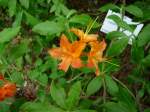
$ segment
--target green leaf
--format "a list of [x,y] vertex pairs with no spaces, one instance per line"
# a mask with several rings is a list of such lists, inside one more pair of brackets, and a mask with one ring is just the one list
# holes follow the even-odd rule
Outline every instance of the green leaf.
[[125,6],[125,10],[131,14],[137,17],[143,17],[143,13],[141,9],[134,5],[130,5],[126,7]]
[[146,25],[148,26],[145,26],[141,33],[139,34],[138,39],[138,46],[141,46],[139,47],[143,46],[149,42],[150,42],[150,24]]
[[32,26],[36,25],[36,24],[40,23],[40,20],[39,20],[30,14],[28,12],[24,11],[26,18],[27,24],[28,24]]
[[11,75],[11,80],[17,84],[22,85],[24,83],[23,80],[23,74],[19,72],[15,71],[13,71],[13,73]]
[[[71,18],[70,17],[69,23],[82,24],[80,25],[87,26],[93,22],[95,21],[90,17],[91,16],[84,14],[80,14],[82,15],[76,15]],[[100,26],[99,25],[96,21],[93,26],[92,27],[92,28],[96,28]]]
[[120,37],[120,38],[123,37],[127,37],[125,33],[118,31],[113,31],[109,33],[108,33],[106,37],[108,39],[113,40],[111,39],[116,39]]
[[32,102],[27,102],[23,104],[20,108],[21,112],[65,112],[63,110],[57,107],[51,105],[47,103]]
[[91,80],[87,87],[86,94],[89,96],[95,93],[99,90],[100,90],[100,89],[102,85],[102,77],[94,77],[96,78],[92,79],[92,82]]
[[145,112],[150,112],[150,108],[148,108],[143,111]]
[[128,41],[129,39],[125,37],[123,37],[123,38],[115,40],[113,40],[109,47],[107,51],[107,55],[110,56],[116,56],[120,54],[121,54],[128,44]]
[[126,30],[128,30],[132,32],[133,32],[133,30],[125,21],[121,20],[121,18],[116,15],[112,15],[108,16],[108,18],[113,20],[118,26]]
[[9,0],[8,5],[9,11],[8,9],[9,15],[10,17],[14,16],[14,15],[16,11],[16,5],[17,1],[15,0]]
[[40,83],[41,84],[44,86],[46,86],[48,82],[48,78],[46,74],[41,74],[38,78],[38,80]]
[[142,64],[145,66],[150,67],[150,54],[148,55],[143,59],[142,60]]
[[107,4],[103,6],[99,9],[100,11],[105,12],[109,10],[110,9],[114,10],[115,9],[120,9],[118,6],[111,3],[110,3],[108,4]]
[[137,42],[133,42],[131,50],[131,56],[132,62],[136,64],[141,62],[141,61],[144,57],[144,51],[142,47],[138,47],[137,44]]
[[27,9],[29,8],[29,0],[19,0],[21,4],[21,5]]
[[24,41],[19,44],[18,44],[11,49],[11,50],[9,51],[14,53],[10,54],[9,59],[13,61],[18,58],[22,56],[28,52],[29,50],[28,43],[29,45],[28,40],[26,40]]
[[133,111],[129,111],[131,110],[127,108],[129,107],[125,106],[127,105],[121,102],[117,103],[113,102],[108,102],[104,104],[105,109],[106,107],[107,112],[131,112]]
[[71,111],[74,112],[98,112],[94,110],[88,110],[84,109],[86,110],[81,110]]
[[43,35],[48,36],[46,35],[51,35],[55,34],[60,33],[64,30],[63,26],[55,22],[51,21],[52,22],[48,21],[47,21],[40,23],[34,26],[32,30],[35,32],[40,34]]
[[127,107],[130,111],[131,112],[137,112],[136,106],[137,106],[135,102],[135,98],[134,100],[132,95],[131,97],[131,93],[128,93],[130,92],[126,89],[128,88],[125,88],[120,85],[119,87],[119,91],[116,96],[119,101],[124,103],[125,105],[126,103],[126,109]]
[[85,14],[80,14],[82,15],[76,15],[72,17],[69,21],[71,23],[77,23],[82,25],[86,25],[90,22],[91,18],[90,16]]
[[66,101],[68,111],[69,110],[70,110],[77,105],[78,102],[80,98],[81,88],[81,82],[76,82],[71,88],[69,92],[68,97]]
[[9,41],[17,35],[20,30],[20,27],[15,27],[17,28],[6,28],[2,31],[0,33],[0,43],[8,42]]
[[12,26],[14,27],[18,27],[21,26],[22,17],[23,13],[23,11],[19,11],[21,12],[18,12],[16,16],[15,21],[14,21]]
[[66,94],[64,90],[65,89],[59,86],[56,86],[54,83],[54,81],[52,81],[51,86],[51,88],[50,92],[53,99],[56,103],[58,105],[63,108],[66,108],[65,100],[66,96]]
[[115,95],[119,90],[119,89],[116,83],[110,76],[106,75],[105,78],[106,86],[108,91],[111,95]]

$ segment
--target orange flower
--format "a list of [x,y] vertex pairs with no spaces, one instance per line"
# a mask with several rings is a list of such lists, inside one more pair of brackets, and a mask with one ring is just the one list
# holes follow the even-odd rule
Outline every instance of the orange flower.
[[69,30],[79,37],[80,41],[85,42],[87,42],[96,41],[98,36],[97,34],[89,34],[82,32],[84,31],[76,28],[72,28]]
[[0,75],[0,81],[1,79],[4,83],[5,84],[1,87],[0,88],[0,101],[3,101],[5,98],[14,96],[16,92],[16,85],[7,81],[7,79],[6,81],[2,75]]
[[85,48],[86,44],[80,41],[76,41],[72,43],[70,43],[65,35],[62,35],[60,41],[60,46],[59,48],[55,48],[51,49],[48,51],[51,56],[60,60],[61,60],[61,63],[59,65],[59,69],[64,70],[66,72],[68,69],[70,65],[74,68],[79,68],[83,66],[80,57],[81,54],[83,49]]
[[106,44],[104,40],[100,42],[96,41],[92,42],[89,43],[91,47],[91,50],[88,54],[88,60],[87,65],[90,69],[91,68],[95,67],[96,69],[96,75],[98,76],[100,73],[98,66],[98,62],[101,62],[105,60],[105,58],[103,58],[103,51],[105,50],[106,46]]

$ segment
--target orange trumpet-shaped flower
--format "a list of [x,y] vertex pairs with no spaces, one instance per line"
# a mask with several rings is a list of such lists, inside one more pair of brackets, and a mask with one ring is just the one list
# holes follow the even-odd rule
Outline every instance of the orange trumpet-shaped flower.
[[72,28],[69,30],[79,37],[80,41],[85,42],[87,42],[96,41],[98,36],[97,34],[89,34],[82,32],[84,31],[76,28]]
[[91,47],[91,51],[88,53],[88,60],[87,65],[90,69],[91,68],[95,67],[96,69],[96,75],[98,76],[100,73],[98,66],[98,62],[101,62],[105,60],[105,58],[103,58],[103,51],[105,50],[106,46],[106,44],[104,40],[100,42],[97,41],[93,42],[91,42],[89,43]]
[[16,92],[16,85],[12,83],[11,83],[4,79],[4,78],[1,74],[0,76],[0,81],[1,79],[4,83],[0,88],[0,101],[3,101],[5,98],[14,96]]
[[64,70],[66,72],[68,69],[70,65],[74,68],[78,68],[82,67],[82,62],[80,58],[80,56],[82,52],[86,45],[86,44],[80,41],[76,41],[72,43],[70,43],[65,35],[62,35],[60,41],[60,47],[58,48],[53,48],[48,51],[51,56],[60,60],[61,60],[61,63],[59,65],[59,69]]

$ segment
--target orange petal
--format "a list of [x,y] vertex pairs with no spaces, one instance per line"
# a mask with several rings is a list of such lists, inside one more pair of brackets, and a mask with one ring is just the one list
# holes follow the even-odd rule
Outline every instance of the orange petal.
[[71,58],[67,57],[66,57],[64,58],[63,58],[61,63],[59,65],[59,69],[65,71],[66,73],[71,63]]
[[66,36],[64,34],[61,36],[60,43],[60,48],[61,46],[62,50],[67,51],[69,50],[69,52],[71,48],[71,44]]
[[59,58],[62,54],[62,52],[60,48],[53,48],[48,51],[48,52],[51,56],[55,58]]
[[85,43],[86,42],[96,41],[98,36],[97,34],[88,34],[90,35],[86,35],[84,39]]
[[5,92],[3,88],[0,88],[0,101],[3,101],[5,97]]
[[104,39],[102,39],[104,40],[99,43],[100,48],[100,52],[101,50],[103,52],[106,48],[107,45]]
[[82,62],[80,58],[76,59],[71,61],[73,62],[71,64],[73,68],[81,68],[83,66]]
[[75,34],[75,35],[79,37],[80,41],[81,40],[83,39],[85,34],[84,34],[83,30],[81,30],[76,28],[72,28],[69,30]]
[[78,58],[80,56],[86,45],[86,44],[80,41],[75,41],[72,45],[72,50],[71,48],[73,55],[72,53],[73,56]]
[[15,95],[16,89],[16,85],[11,83],[8,83],[4,85],[4,88],[6,92],[5,96],[7,97],[11,97]]

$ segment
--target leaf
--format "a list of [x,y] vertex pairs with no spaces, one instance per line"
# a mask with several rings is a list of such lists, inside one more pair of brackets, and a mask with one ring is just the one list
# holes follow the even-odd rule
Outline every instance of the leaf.
[[142,64],[145,66],[150,67],[150,54],[148,55],[143,59],[142,60]]
[[10,54],[9,59],[13,61],[18,58],[22,56],[28,52],[29,50],[28,43],[29,45],[28,40],[26,40],[24,41],[19,44],[18,44],[12,48],[10,52],[12,52],[12,54]]
[[120,38],[123,37],[127,37],[125,33],[118,31],[113,31],[109,33],[108,33],[106,37],[108,39],[113,40],[111,39],[116,39],[120,37]]
[[141,61],[144,57],[144,51],[142,47],[138,47],[137,44],[137,42],[133,42],[131,50],[131,56],[132,62],[136,64],[139,63],[139,65]]
[[40,20],[39,20],[30,14],[28,12],[24,11],[26,18],[27,25],[28,24],[32,26],[36,25],[36,24],[40,23]]
[[48,76],[47,78],[46,74],[40,74],[40,77],[39,75],[38,80],[40,83],[41,84],[44,86],[46,86],[48,82]]
[[121,102],[117,103],[113,102],[108,102],[104,104],[105,109],[106,107],[107,112],[130,112],[128,111],[132,112],[127,108],[126,104],[125,104]]
[[141,9],[134,5],[130,5],[126,7],[125,6],[125,10],[131,14],[137,17],[143,17],[143,13]]
[[102,77],[96,77],[91,81],[90,82],[87,87],[86,94],[89,96],[95,93],[99,90],[100,90],[100,89],[102,85]]
[[23,78],[23,74],[17,71],[13,71],[13,73],[11,75],[11,80],[17,84],[22,85],[24,83]]
[[29,8],[29,0],[19,0],[21,4],[21,5],[27,9]]
[[116,56],[120,54],[121,54],[128,44],[128,41],[129,39],[125,37],[123,37],[123,38],[115,40],[113,40],[109,47],[107,51],[107,55],[110,56]]
[[17,1],[15,0],[9,0],[8,5],[9,11],[8,9],[9,15],[10,17],[14,16],[14,15],[16,11],[16,5]]
[[138,39],[138,45],[139,47],[143,46],[149,42],[150,42],[150,33],[149,28],[150,30],[150,24],[146,25],[148,26],[145,26],[141,33],[139,34]]
[[17,35],[20,30],[20,27],[15,27],[17,28],[6,28],[2,31],[0,33],[0,43],[4,43],[9,41]]
[[[69,23],[81,24],[82,25],[86,26],[93,22],[95,20],[92,20],[92,19],[89,15],[83,14],[79,15],[76,15],[71,18],[70,17]],[[99,25],[96,21],[93,26],[92,27],[92,28],[96,28],[100,26]]]
[[63,110],[57,107],[51,105],[47,103],[32,102],[27,102],[23,104],[20,108],[21,112],[65,112]]
[[115,95],[119,90],[119,89],[116,83],[110,76],[106,75],[105,78],[106,86],[108,91],[111,95]]
[[40,34],[43,35],[48,36],[46,35],[51,35],[55,34],[60,33],[64,30],[63,26],[55,22],[51,21],[47,21],[40,23],[34,26],[32,30],[35,32]]
[[81,82],[76,82],[71,88],[69,92],[68,97],[66,101],[68,111],[69,110],[70,110],[77,105],[78,102],[80,98],[81,88]]
[[148,108],[143,111],[145,112],[150,112],[150,108]]
[[81,110],[71,111],[74,112],[98,112],[94,110],[88,110],[84,109],[86,110]]
[[18,12],[16,16],[15,21],[14,21],[12,26],[14,27],[18,27],[21,26],[22,17],[23,13],[23,11],[19,11],[21,12]]
[[118,6],[111,3],[107,4],[103,6],[99,9],[100,11],[105,12],[111,9],[113,10],[116,9],[120,9]]
[[54,81],[52,81],[51,86],[51,88],[50,92],[53,99],[56,103],[58,105],[63,108],[66,108],[65,100],[66,96],[66,94],[64,90],[65,89],[59,86],[56,86],[54,83]]
[[116,15],[111,15],[107,17],[112,20],[120,27],[126,30],[128,30],[132,32],[133,32],[133,30],[125,21],[121,20],[121,18]]
[[124,103],[125,105],[126,103],[126,109],[127,107],[130,111],[131,112],[137,112],[136,105],[137,107],[135,100],[134,98],[133,100],[133,95],[132,97],[130,92],[129,94],[129,91],[125,88],[120,85],[119,87],[119,91],[116,96],[119,101]]

